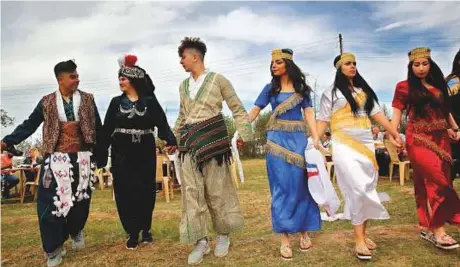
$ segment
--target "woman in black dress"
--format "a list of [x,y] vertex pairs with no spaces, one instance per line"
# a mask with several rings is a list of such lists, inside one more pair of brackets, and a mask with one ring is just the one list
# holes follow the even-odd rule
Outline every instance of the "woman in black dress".
[[104,122],[104,136],[101,148],[104,152],[111,146],[112,171],[116,204],[121,222],[125,230],[129,235],[126,245],[127,249],[135,249],[139,243],[139,235],[142,231],[141,243],[149,243],[153,241],[151,231],[152,215],[155,203],[156,184],[155,180],[156,168],[156,152],[154,131],[156,126],[158,133],[158,137],[167,142],[167,146],[176,146],[176,140],[169,126],[164,112],[157,100],[154,93],[154,85],[145,70],[135,65],[137,58],[130,54],[120,59],[119,82],[122,94],[111,100]]

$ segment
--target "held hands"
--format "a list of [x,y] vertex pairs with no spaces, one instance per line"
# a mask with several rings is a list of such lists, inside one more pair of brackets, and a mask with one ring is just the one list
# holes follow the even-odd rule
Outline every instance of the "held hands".
[[243,147],[244,146],[244,142],[240,137],[237,141],[237,148],[239,149]]
[[176,152],[178,148],[175,144],[174,146],[167,146],[166,145],[165,150],[168,154],[172,154]]
[[320,144],[319,139],[318,137],[314,137],[313,140],[313,146],[316,148],[314,149],[320,150]]
[[449,138],[454,141],[457,141],[457,143],[460,139],[460,132],[455,132],[454,130],[450,129],[447,130]]
[[389,138],[390,142],[394,145],[399,149],[401,149],[403,147],[403,143],[401,138],[399,134],[395,136],[390,135]]

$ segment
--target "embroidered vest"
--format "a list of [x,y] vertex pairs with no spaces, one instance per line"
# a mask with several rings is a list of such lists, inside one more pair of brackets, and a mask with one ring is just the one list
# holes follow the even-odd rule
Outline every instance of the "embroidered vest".
[[[42,101],[43,105],[44,124],[43,125],[43,148],[46,153],[54,153],[61,134],[61,130],[58,112],[56,102],[56,93],[53,93],[43,97]],[[82,144],[96,144],[96,136],[94,100],[91,94],[80,91],[81,101],[78,113],[81,132]]]

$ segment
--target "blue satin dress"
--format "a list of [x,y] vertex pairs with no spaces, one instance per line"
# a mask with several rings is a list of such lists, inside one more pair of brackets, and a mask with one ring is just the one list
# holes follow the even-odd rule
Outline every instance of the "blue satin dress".
[[[266,153],[266,163],[270,188],[272,199],[271,205],[272,225],[275,233],[284,233],[291,234],[306,231],[319,231],[321,228],[321,223],[320,212],[317,204],[313,199],[309,191],[306,169],[287,162],[282,157],[270,153]],[[305,163],[304,154],[307,144],[307,136],[305,131],[268,130],[267,133],[267,140],[302,157]],[[262,109],[270,103],[273,111],[280,104],[293,95],[294,93],[285,93],[281,92],[276,95],[271,95],[271,84],[267,84],[264,88],[254,104]],[[285,113],[279,115],[276,119],[291,121],[303,121],[302,109],[311,107],[311,100],[309,96],[305,96],[301,102],[289,110]]]

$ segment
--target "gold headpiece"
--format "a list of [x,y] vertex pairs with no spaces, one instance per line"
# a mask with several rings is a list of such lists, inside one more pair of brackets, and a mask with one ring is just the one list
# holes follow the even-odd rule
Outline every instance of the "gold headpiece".
[[409,56],[409,61],[411,62],[417,59],[422,58],[427,58],[425,59],[431,58],[431,51],[429,48],[423,47],[418,47],[420,48],[416,48],[410,51]]
[[272,51],[272,61],[278,59],[286,59],[293,60],[293,55],[289,53],[283,52],[282,49],[276,49]]
[[344,63],[348,61],[348,60],[352,61],[356,61],[355,58],[355,56],[351,53],[343,53],[341,56],[340,60],[335,64],[336,69],[339,69],[343,64]]

